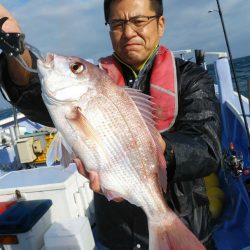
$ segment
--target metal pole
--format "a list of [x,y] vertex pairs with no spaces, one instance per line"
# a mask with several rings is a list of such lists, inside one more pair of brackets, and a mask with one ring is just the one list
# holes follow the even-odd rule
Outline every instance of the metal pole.
[[19,128],[17,116],[17,110],[13,105],[13,111],[14,125],[16,140],[20,139],[19,138],[20,133],[19,132]]
[[230,48],[228,39],[225,26],[221,9],[220,5],[219,0],[216,0],[218,8],[218,11],[220,18],[222,26],[225,39],[228,52],[229,56],[229,62],[231,66],[232,71],[234,80],[236,85],[236,87],[239,97],[240,104],[244,121],[245,126],[247,134],[248,140],[248,149],[250,153],[250,135],[248,125],[244,108],[239,86],[235,71],[231,50]]
[[249,107],[249,111],[250,109],[250,79],[247,80],[248,93]]
[[13,130],[14,128],[15,140],[13,145],[14,149],[17,163],[18,161],[18,163],[22,163],[20,161],[20,159],[17,147],[17,141],[19,138],[20,133],[19,132],[19,128],[17,116],[17,111],[15,107],[13,105],[13,111],[14,123]]

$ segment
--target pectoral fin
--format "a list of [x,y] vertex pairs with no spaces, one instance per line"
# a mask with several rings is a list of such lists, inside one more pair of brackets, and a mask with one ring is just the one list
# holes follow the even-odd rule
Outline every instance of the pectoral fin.
[[[91,151],[90,154],[92,155],[95,153],[100,157],[107,163],[109,162],[109,157],[107,152],[100,138],[91,124],[86,117],[82,112],[80,107],[74,107],[71,112],[69,116],[66,117],[66,118],[72,127],[83,140],[85,145],[83,146],[85,149],[88,148],[88,152]],[[86,158],[91,158],[91,156],[86,156]],[[92,157],[92,163],[94,158]]]
[[62,166],[67,167],[70,162],[71,162],[73,153],[70,147],[63,138],[61,134],[58,132],[55,136],[50,145],[46,155],[46,162],[47,166],[52,166],[54,162],[58,159],[60,162]]
[[79,107],[74,107],[71,112],[66,118],[74,129],[75,129],[82,138],[86,140],[89,140],[100,146],[101,144],[97,134],[96,134],[95,130],[90,123],[83,113],[81,112],[81,108]]

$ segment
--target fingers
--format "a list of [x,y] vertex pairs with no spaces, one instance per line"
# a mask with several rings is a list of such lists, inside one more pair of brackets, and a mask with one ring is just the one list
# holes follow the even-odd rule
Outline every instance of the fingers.
[[165,152],[166,148],[166,143],[164,139],[160,136],[159,141],[162,151]]
[[[98,174],[95,172],[90,171],[89,173],[90,187],[93,191],[98,193],[103,194],[103,191],[102,193],[101,188]],[[121,202],[125,200],[121,197],[119,197],[111,199],[116,202]]]
[[[90,189],[91,189],[95,192],[102,194],[103,194],[101,190],[100,182],[98,173],[94,171],[88,171],[86,170],[84,165],[80,159],[78,158],[76,158],[72,161],[74,161],[77,167],[78,172],[82,175],[88,179],[89,179],[89,183]],[[116,198],[114,198],[113,201],[118,202],[122,202],[124,199],[120,197]]]
[[95,192],[96,192],[100,193],[101,191],[100,183],[98,174],[95,172],[91,172],[93,171],[89,172],[89,177],[90,183],[89,185],[91,189]]
[[6,32],[16,32],[20,33],[21,31],[21,29],[19,25],[13,15],[1,4],[0,5],[0,18],[4,17],[8,17],[9,18],[3,25],[2,29]]
[[82,175],[88,179],[89,179],[89,174],[86,170],[82,162],[79,158],[76,158],[73,160],[77,167],[78,172]]
[[81,160],[78,158],[76,158],[72,161],[74,161],[77,167],[78,172],[85,177],[90,181],[89,185],[91,189],[95,192],[99,192],[100,194],[101,190],[99,181],[99,177],[97,173],[93,171],[89,171],[91,172],[86,171],[85,167]]
[[120,197],[118,198],[114,198],[113,201],[118,202],[118,203],[124,201],[124,199]]

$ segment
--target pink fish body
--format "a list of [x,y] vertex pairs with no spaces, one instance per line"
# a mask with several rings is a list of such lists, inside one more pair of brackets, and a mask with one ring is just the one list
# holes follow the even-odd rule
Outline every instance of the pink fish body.
[[[52,163],[56,155],[61,155],[62,161],[67,162],[66,151],[79,157],[83,162],[87,170],[98,172],[102,189],[108,199],[121,197],[142,208],[147,215],[149,232],[149,250],[200,250],[205,248],[166,204],[161,188],[166,189],[166,163],[158,139],[160,134],[154,127],[154,123],[152,119],[152,106],[147,96],[133,89],[123,88],[116,85],[107,74],[96,66],[82,59],[74,57],[67,57],[49,54],[45,62],[38,61],[39,74],[42,84],[42,96],[51,116],[55,126],[63,138],[54,143],[48,157],[48,164]],[[58,141],[62,143],[61,149]]]

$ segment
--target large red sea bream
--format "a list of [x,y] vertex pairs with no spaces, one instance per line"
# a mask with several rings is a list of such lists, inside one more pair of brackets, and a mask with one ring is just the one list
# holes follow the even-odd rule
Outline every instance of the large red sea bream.
[[149,232],[149,250],[198,250],[205,249],[193,234],[186,227],[167,205],[164,198],[162,190],[166,189],[166,163],[158,139],[160,135],[153,125],[151,103],[148,97],[136,90],[117,86],[105,72],[87,61],[74,57],[65,57],[49,53],[45,61],[38,60],[39,75],[42,83],[42,96],[51,116],[55,126],[62,137],[58,135],[50,148],[48,163],[51,164],[57,154],[65,163],[69,159],[66,152],[72,153],[80,158],[88,170],[97,171],[99,175],[101,187],[108,200],[117,197],[121,197],[142,208],[147,215]]

